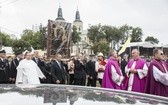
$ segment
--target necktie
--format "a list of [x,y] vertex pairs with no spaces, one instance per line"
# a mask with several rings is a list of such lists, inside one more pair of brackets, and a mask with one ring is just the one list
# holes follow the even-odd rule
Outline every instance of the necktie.
[[61,63],[62,62],[58,61],[58,64],[61,70]]

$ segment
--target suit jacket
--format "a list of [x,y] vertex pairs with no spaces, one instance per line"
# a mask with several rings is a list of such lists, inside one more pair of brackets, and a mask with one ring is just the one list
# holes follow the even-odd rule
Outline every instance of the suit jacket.
[[126,60],[122,60],[121,63],[121,69],[123,76],[127,75],[125,73],[125,68],[128,62]]
[[97,76],[97,73],[95,69],[95,62],[94,62],[90,60],[86,65],[86,67],[87,75],[92,76],[94,78],[98,77]]
[[10,72],[9,64],[7,59],[4,59],[3,62],[0,58],[0,83],[5,83],[9,81],[9,70]]
[[37,64],[40,69],[42,69],[40,68],[44,66],[44,64],[41,60],[40,58],[36,58],[38,59],[38,63],[35,58],[34,56],[32,60]]
[[60,67],[56,60],[53,60],[51,64],[51,72],[53,83],[56,83],[57,80],[61,81],[60,82],[60,84],[65,84],[66,75],[66,71],[65,71],[63,62],[60,62]]
[[86,77],[86,63],[84,60],[82,65],[79,60],[75,60],[74,63],[75,67],[74,68],[74,78],[77,79],[85,79]]
[[32,59],[37,65],[39,67],[43,74],[45,74],[46,71],[45,66],[45,62],[41,61],[41,59],[40,58],[36,58],[39,60],[37,62],[34,56]]
[[18,69],[16,69],[19,64],[19,60],[16,58],[14,59],[13,59],[10,66],[11,67],[10,74],[11,79],[12,78],[16,78],[17,70]]

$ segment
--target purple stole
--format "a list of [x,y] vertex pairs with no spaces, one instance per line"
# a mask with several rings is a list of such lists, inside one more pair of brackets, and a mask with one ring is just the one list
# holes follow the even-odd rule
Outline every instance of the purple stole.
[[[146,79],[146,77],[145,77],[141,79],[139,77],[137,73],[134,74],[134,75],[132,87],[132,91],[144,93],[145,89]],[[143,69],[144,63],[145,65],[145,60],[144,60],[140,58],[136,60],[132,59],[128,62],[128,68],[131,68],[134,62],[135,60],[136,62],[135,68],[136,70],[139,69]],[[124,85],[124,89],[127,90],[128,90],[128,87],[129,77],[126,76],[125,80],[123,81],[125,82]]]
[[[153,76],[153,66],[154,66],[160,70],[161,72],[166,73],[165,69],[166,67],[167,71],[168,69],[166,62],[154,59],[155,60],[152,60],[151,64],[150,64],[148,73],[147,78],[146,84],[145,93],[157,95],[164,96],[168,97],[168,86],[165,85],[157,81],[156,82]],[[163,64],[165,67],[164,69]]]
[[120,68],[116,59],[112,58],[109,58],[105,68],[104,74],[102,82],[102,87],[105,88],[118,89],[122,89],[122,83],[121,86],[118,86],[112,79],[111,66],[113,65],[116,70],[117,74],[119,74],[121,77],[122,74],[120,70]]

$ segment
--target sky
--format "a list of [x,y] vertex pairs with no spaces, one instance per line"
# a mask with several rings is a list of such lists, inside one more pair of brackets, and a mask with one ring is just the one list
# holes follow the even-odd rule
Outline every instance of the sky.
[[140,27],[143,31],[143,40],[148,36],[152,36],[160,40],[160,44],[168,44],[167,39],[168,41],[168,0],[0,0],[0,26],[2,31],[8,33],[17,35],[18,38],[24,29],[32,29],[32,25],[37,26],[41,23],[46,27],[48,19],[55,20],[57,16],[57,12],[60,4],[61,8],[62,6],[63,16],[67,23],[68,22],[72,23],[75,18],[75,13],[77,9],[79,10],[81,19],[83,22],[85,31],[90,25],[96,25],[100,23],[103,25],[110,25],[114,26],[119,27],[125,24],[135,27]]

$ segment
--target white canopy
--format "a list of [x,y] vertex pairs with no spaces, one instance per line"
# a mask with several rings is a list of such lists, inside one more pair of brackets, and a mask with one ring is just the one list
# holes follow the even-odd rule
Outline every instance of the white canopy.
[[147,48],[153,48],[158,46],[149,42],[131,42],[128,47],[133,47],[137,46]]
[[6,54],[13,54],[13,50],[12,47],[3,47],[6,52]]
[[161,47],[165,48],[168,48],[168,44],[164,45]]

